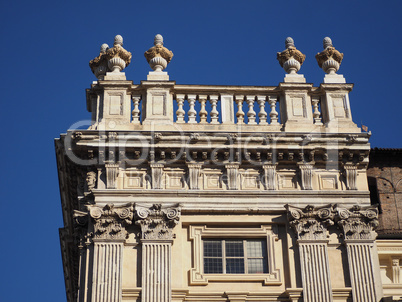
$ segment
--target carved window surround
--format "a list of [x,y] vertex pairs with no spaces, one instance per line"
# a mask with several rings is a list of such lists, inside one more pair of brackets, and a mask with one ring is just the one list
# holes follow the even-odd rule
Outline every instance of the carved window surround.
[[[259,228],[210,228],[205,225],[201,226],[189,226],[189,237],[193,242],[192,249],[194,260],[194,266],[190,271],[190,285],[207,285],[209,282],[214,281],[242,282],[249,281],[263,282],[264,285],[282,285],[281,271],[279,270],[281,259],[276,259],[276,252],[281,249],[280,243],[277,236],[276,225],[263,225]],[[215,238],[237,238],[241,239],[256,238],[266,239],[267,245],[267,251],[269,272],[266,274],[204,274],[203,249],[203,239],[212,239]]]

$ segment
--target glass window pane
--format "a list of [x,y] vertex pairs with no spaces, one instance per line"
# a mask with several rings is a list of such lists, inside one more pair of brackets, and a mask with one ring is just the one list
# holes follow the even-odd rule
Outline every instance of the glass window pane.
[[204,240],[204,257],[222,257],[222,244],[221,240]]
[[204,273],[209,274],[218,273],[222,274],[223,272],[222,259],[220,258],[204,258]]
[[244,273],[244,259],[242,258],[227,258],[226,261],[226,273],[229,274],[240,274]]
[[247,243],[247,256],[250,257],[265,257],[266,255],[266,245],[265,240],[248,240]]
[[226,257],[243,257],[244,255],[243,245],[243,241],[241,240],[226,240],[225,249],[226,247]]
[[267,260],[265,256],[264,258],[258,259],[248,259],[248,273],[253,274],[267,273],[268,272],[267,267]]

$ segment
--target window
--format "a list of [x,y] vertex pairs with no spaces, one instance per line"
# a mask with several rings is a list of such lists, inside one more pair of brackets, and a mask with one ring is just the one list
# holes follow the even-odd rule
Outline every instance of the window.
[[278,240],[278,228],[273,223],[256,227],[229,228],[223,227],[209,227],[206,225],[189,225],[189,238],[192,243],[193,262],[190,271],[190,285],[206,285],[210,282],[263,282],[264,285],[282,285],[282,275],[280,269],[283,265],[281,254],[282,248],[281,240]]
[[253,239],[241,240],[226,239],[224,240],[203,240],[204,256],[204,274],[259,274],[268,273],[267,253],[266,244],[266,240]]

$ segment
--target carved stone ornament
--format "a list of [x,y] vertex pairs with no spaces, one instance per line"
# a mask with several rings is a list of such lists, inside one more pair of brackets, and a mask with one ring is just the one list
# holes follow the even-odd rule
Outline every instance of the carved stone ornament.
[[336,208],[337,214],[337,221],[338,225],[342,228],[345,238],[346,239],[375,240],[376,236],[375,228],[378,226],[378,209],[372,206],[364,208],[362,208],[358,205],[354,205],[350,210],[344,208],[338,207]]
[[334,74],[339,70],[341,62],[342,62],[344,54],[339,52],[333,47],[331,39],[329,37],[325,37],[323,42],[324,50],[320,53],[319,53],[315,56],[319,67],[323,69],[325,73],[330,74]]
[[88,206],[89,215],[92,220],[94,229],[94,233],[93,235],[95,239],[119,239],[124,240],[127,236],[127,232],[125,227],[132,224],[133,217],[134,215],[133,211],[134,209],[132,204],[127,205],[120,207],[118,207],[113,204],[108,204],[102,208],[97,206]]
[[290,37],[288,37],[285,42],[286,48],[284,51],[280,52],[277,53],[277,59],[279,62],[281,67],[283,67],[286,72],[290,74],[294,74],[298,72],[300,69],[306,57],[306,56],[296,49],[293,39]]
[[85,192],[92,192],[92,190],[96,188],[97,173],[93,171],[88,171],[90,172],[87,172],[85,181],[86,183]]
[[107,44],[102,44],[101,49],[99,56],[90,61],[89,65],[92,71],[98,79],[106,74],[106,72],[120,72],[130,64],[132,56],[133,55],[122,47],[123,43],[123,39],[119,34],[115,38],[113,47],[109,48]]
[[276,188],[276,164],[264,164],[263,167],[264,173],[263,178],[266,191],[267,190],[275,190]]
[[335,212],[332,205],[325,207],[316,209],[315,207],[310,205],[304,208],[304,209],[286,205],[286,208],[288,212],[288,217],[291,227],[293,227],[299,239],[304,240],[326,240],[327,236],[327,227],[333,225],[334,225],[334,220]]
[[165,69],[170,62],[173,56],[173,52],[169,50],[163,46],[163,37],[159,34],[155,36],[154,41],[154,46],[152,47],[144,53],[144,55],[147,61],[150,65],[153,70],[156,71],[161,71]]
[[347,189],[350,190],[357,190],[357,169],[356,165],[350,164],[345,164],[344,167],[344,173],[346,184]]
[[136,204],[135,208],[136,220],[136,224],[140,225],[142,233],[142,239],[155,240],[173,240],[173,229],[178,223],[180,218],[181,212],[181,208],[179,205],[164,207],[160,204],[155,204],[150,207],[145,205],[138,205]]
[[239,183],[238,179],[239,175],[239,164],[227,164],[225,166],[227,174],[227,179],[228,189],[231,190],[238,190],[239,188]]
[[107,61],[105,54],[106,50],[110,47],[106,44],[102,44],[101,47],[99,56],[90,61],[89,64],[91,70],[95,75],[98,79],[102,76],[104,76],[108,70]]
[[300,164],[299,167],[301,175],[301,186],[303,190],[310,190],[314,189],[312,187],[313,165],[309,164]]

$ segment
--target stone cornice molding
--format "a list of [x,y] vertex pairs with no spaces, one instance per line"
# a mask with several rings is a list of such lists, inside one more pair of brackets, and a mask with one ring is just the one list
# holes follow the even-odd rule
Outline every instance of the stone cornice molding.
[[327,227],[334,225],[334,219],[335,213],[334,209],[332,205],[316,209],[315,207],[310,205],[304,208],[300,208],[289,205],[285,205],[288,212],[288,216],[289,222],[291,226],[295,231],[297,235],[299,240],[326,240],[327,236]]
[[174,237],[173,232],[173,228],[178,224],[180,217],[181,213],[181,209],[180,205],[166,206],[162,206],[161,204],[145,205],[140,205],[136,204],[135,207],[136,224],[140,225],[141,229],[141,239],[148,240],[172,240]]
[[337,223],[341,228],[344,234],[346,240],[375,240],[377,234],[374,230],[378,225],[378,208],[373,206],[362,208],[358,205],[354,205],[350,210],[340,207],[336,207],[337,216],[336,217]]
[[91,205],[87,206],[88,210],[88,214],[92,221],[94,230],[93,235],[93,239],[121,240],[125,240],[127,236],[127,232],[125,227],[132,224],[133,217],[134,215],[133,210],[133,205],[129,204],[124,206],[117,207],[112,204],[107,204],[106,206],[102,207]]

